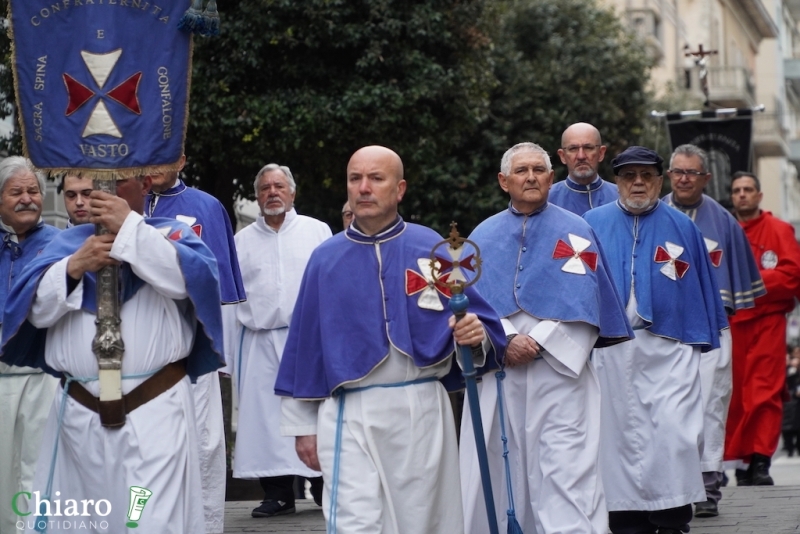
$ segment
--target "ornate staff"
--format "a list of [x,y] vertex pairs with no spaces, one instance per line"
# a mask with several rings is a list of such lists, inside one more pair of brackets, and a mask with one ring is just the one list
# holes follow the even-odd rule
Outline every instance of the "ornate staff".
[[[101,268],[96,274],[96,332],[92,345],[92,349],[98,361],[99,375],[99,399],[98,408],[101,424],[106,427],[120,427],[124,425],[126,416],[121,387],[121,368],[124,351],[124,345],[121,334],[120,322],[119,266],[112,265]],[[116,180],[94,179],[93,184],[94,189],[116,195]],[[107,234],[108,230],[100,224],[95,224],[95,235]]]
[[[448,286],[452,295],[448,305],[458,320],[464,317],[470,304],[468,299],[463,290],[477,281],[481,274],[481,261],[479,247],[473,242],[460,236],[457,230],[457,224],[453,221],[448,238],[436,244],[432,249],[430,263],[432,276],[436,284],[441,283]],[[465,380],[469,404],[488,519],[490,534],[498,534],[498,524],[495,509],[479,401],[472,349],[470,347],[460,346],[462,357],[462,375]],[[465,243],[474,248],[475,252],[462,259]],[[437,255],[437,251],[445,247],[446,257]],[[474,273],[470,280],[465,276],[464,269]]]

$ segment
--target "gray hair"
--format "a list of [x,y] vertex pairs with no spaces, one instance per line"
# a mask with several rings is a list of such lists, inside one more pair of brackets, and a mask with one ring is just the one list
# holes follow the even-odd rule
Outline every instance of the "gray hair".
[[31,172],[36,178],[38,182],[41,195],[44,199],[46,191],[45,177],[43,173],[37,171],[30,160],[21,156],[10,156],[0,161],[0,193],[1,195],[8,180],[23,171]]
[[281,166],[274,163],[270,163],[261,168],[255,178],[254,185],[254,189],[258,195],[258,187],[260,178],[266,173],[276,170],[282,171],[286,177],[289,187],[291,193],[295,193],[296,189],[296,184],[290,169],[286,166]]
[[507,176],[511,174],[511,163],[513,156],[521,152],[530,152],[541,155],[543,156],[548,172],[552,170],[551,161],[549,155],[540,145],[530,142],[523,142],[515,145],[506,151],[501,159],[500,172]]
[[690,144],[684,144],[676,147],[670,158],[670,168],[672,168],[674,159],[676,155],[681,155],[689,157],[699,157],[701,164],[703,172],[709,172],[709,160],[707,152],[698,146]]

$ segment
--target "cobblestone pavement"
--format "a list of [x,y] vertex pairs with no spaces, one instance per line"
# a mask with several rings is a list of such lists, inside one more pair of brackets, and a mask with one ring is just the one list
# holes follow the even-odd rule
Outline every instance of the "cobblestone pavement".
[[[773,487],[723,487],[723,498],[720,504],[720,516],[715,518],[695,519],[691,522],[691,534],[778,534],[791,533],[800,534],[800,458],[788,458],[779,454],[774,460],[771,473],[777,485]],[[226,503],[225,534],[262,533],[291,534],[301,532],[326,532],[322,510],[311,501],[299,500],[297,504],[297,513],[273,518],[252,518],[249,513],[260,503],[247,501],[231,502]]]

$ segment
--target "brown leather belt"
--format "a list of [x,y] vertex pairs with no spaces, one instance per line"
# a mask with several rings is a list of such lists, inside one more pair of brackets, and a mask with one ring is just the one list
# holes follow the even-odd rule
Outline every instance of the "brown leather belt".
[[[68,393],[76,402],[100,415],[102,420],[107,418],[109,411],[105,405],[122,403],[124,410],[118,410],[123,416],[112,421],[103,421],[103,426],[114,427],[121,427],[125,424],[124,416],[168,390],[180,381],[186,374],[186,358],[168,364],[143,382],[123,397],[121,401],[115,401],[101,402],[78,382],[70,382]],[[62,376],[61,384],[64,388],[67,378]]]

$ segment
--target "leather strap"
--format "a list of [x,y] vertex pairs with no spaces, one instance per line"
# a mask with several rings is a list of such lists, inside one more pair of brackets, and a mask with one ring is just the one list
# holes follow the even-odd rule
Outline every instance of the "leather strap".
[[[166,365],[123,397],[122,401],[111,401],[112,403],[120,402],[124,403],[124,413],[127,414],[165,392],[179,382],[186,374],[186,358]],[[88,409],[102,415],[103,409],[102,403],[78,382],[71,382],[67,393],[77,402]],[[61,384],[63,388],[66,383],[66,377],[61,377]]]

